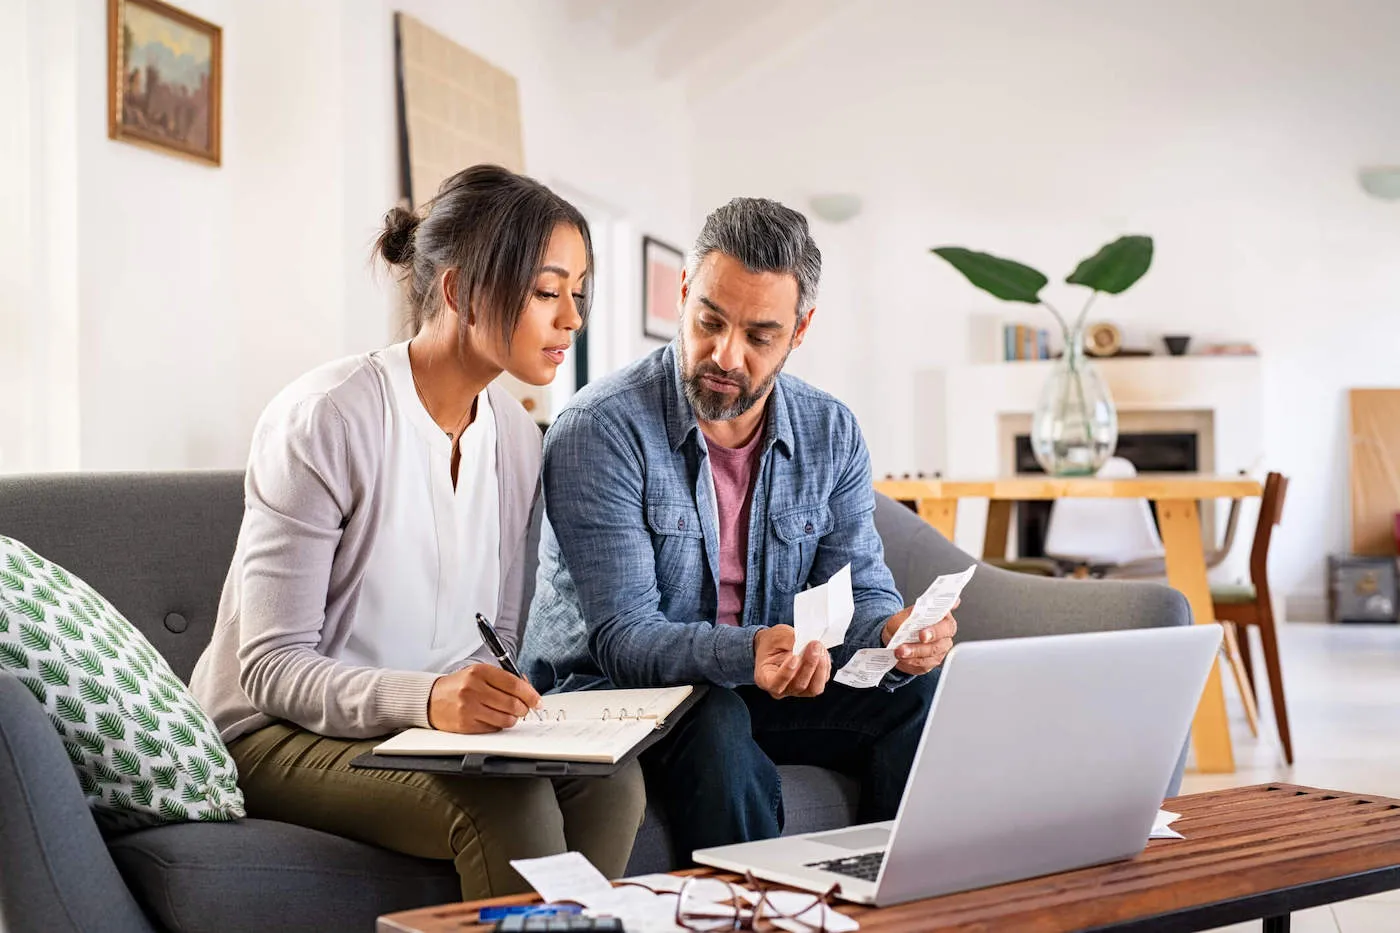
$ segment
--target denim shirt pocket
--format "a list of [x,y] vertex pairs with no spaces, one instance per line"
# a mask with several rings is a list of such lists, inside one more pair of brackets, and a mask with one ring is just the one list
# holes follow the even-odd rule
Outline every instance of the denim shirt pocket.
[[692,503],[675,500],[654,500],[647,503],[647,522],[652,534],[658,590],[673,593],[694,593],[697,599],[703,583],[705,566],[703,536],[697,509]]
[[798,591],[808,578],[820,539],[832,530],[833,518],[829,505],[823,502],[814,504],[789,508],[773,515],[771,522],[773,533],[768,559],[773,585],[781,591],[792,593]]

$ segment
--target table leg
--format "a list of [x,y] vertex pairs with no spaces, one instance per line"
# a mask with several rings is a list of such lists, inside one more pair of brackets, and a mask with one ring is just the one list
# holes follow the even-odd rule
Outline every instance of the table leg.
[[1291,915],[1286,914],[1281,916],[1267,917],[1263,919],[1263,928],[1262,933],[1290,933]]
[[989,499],[982,558],[985,560],[1006,558],[1009,533],[1014,502],[1006,499]]
[[[1191,606],[1194,621],[1199,625],[1215,622],[1205,560],[1197,502],[1190,500],[1165,500],[1158,502],[1158,517],[1163,540],[1169,584],[1184,594]],[[1192,737],[1197,769],[1207,773],[1229,773],[1235,770],[1219,664],[1212,666],[1193,724]]]
[[918,512],[921,517],[941,533],[949,542],[953,542],[956,524],[958,499],[938,499],[924,498],[918,500]]

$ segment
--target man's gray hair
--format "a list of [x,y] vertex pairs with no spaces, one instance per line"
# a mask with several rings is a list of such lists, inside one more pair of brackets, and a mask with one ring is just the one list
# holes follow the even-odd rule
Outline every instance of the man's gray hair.
[[797,315],[802,315],[815,304],[821,271],[821,254],[809,232],[808,222],[804,215],[775,201],[755,198],[736,198],[709,214],[688,258],[687,278],[692,281],[705,257],[715,251],[727,254],[741,262],[749,272],[768,272],[791,274],[798,284]]

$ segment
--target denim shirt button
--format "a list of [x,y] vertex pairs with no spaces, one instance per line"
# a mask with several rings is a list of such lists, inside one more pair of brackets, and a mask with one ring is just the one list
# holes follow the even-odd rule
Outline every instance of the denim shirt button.
[[685,522],[684,518],[679,518],[677,522],[677,526],[678,530],[684,530],[685,526]]
[[813,532],[814,528],[813,524],[810,521],[805,524],[804,531],[805,533],[810,534]]

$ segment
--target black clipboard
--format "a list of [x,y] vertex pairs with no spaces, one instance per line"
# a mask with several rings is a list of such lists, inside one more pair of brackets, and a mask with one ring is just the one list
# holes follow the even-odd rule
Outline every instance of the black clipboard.
[[363,753],[352,760],[349,766],[361,769],[402,770],[485,777],[609,777],[667,735],[672,729],[708,691],[708,685],[693,685],[691,693],[670,713],[662,724],[634,746],[616,763],[533,759],[472,753],[462,757],[439,755],[427,756],[377,755],[372,752]]

